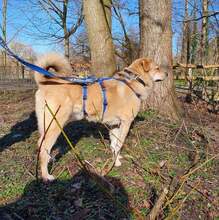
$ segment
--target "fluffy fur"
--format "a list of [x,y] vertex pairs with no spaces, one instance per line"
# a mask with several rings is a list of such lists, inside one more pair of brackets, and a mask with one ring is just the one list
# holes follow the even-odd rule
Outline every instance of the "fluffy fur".
[[[95,83],[88,86],[88,98],[86,102],[86,109],[87,115],[84,117],[82,106],[82,87],[79,85],[74,85],[62,80],[47,78],[35,73],[35,78],[39,88],[36,94],[36,112],[40,137],[38,145],[42,143],[40,151],[40,163],[42,178],[46,181],[55,179],[48,171],[48,164],[50,157],[50,152],[57,139],[60,134],[60,130],[56,123],[52,122],[44,139],[44,129],[47,129],[52,119],[51,115],[45,107],[45,100],[54,113],[59,109],[56,117],[61,125],[62,127],[69,121],[80,120],[85,117],[88,121],[92,121],[104,123],[108,125],[113,125],[110,131],[110,145],[115,161],[115,166],[121,166],[121,160],[120,151],[124,142],[132,122],[136,116],[140,108],[141,100],[145,100],[152,89],[155,82],[163,80],[167,77],[167,74],[160,70],[156,64],[150,60],[145,58],[141,58],[134,61],[127,69],[143,80],[146,86],[143,85],[137,81],[135,77],[127,81],[128,86],[124,83],[115,79],[103,82],[106,88],[106,92],[108,104],[104,117],[102,119],[102,95],[100,87],[98,83]],[[38,60],[36,64],[46,69],[52,68],[59,73],[70,73],[70,66],[67,60],[56,54],[48,54],[50,55],[45,55]],[[123,73],[125,77],[125,72],[121,71],[120,73],[115,75],[115,78],[123,78]],[[140,95],[139,99],[133,91],[133,90]]]

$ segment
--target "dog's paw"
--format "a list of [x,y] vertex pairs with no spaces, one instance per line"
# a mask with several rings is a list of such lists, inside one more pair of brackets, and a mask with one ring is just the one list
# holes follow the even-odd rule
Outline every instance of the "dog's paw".
[[121,166],[122,163],[121,163],[120,159],[124,158],[120,155],[117,155],[117,157],[115,161],[115,166],[117,167]]
[[117,160],[115,162],[115,166],[117,167],[121,166],[122,163],[121,162],[117,157]]
[[46,183],[47,183],[51,182],[55,180],[55,177],[52,175],[48,175],[45,177],[43,177],[43,181]]

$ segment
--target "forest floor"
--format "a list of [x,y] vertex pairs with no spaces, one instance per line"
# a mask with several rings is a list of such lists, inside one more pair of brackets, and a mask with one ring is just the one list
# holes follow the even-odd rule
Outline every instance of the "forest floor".
[[[179,122],[174,123],[149,110],[139,114],[130,131],[122,152],[122,166],[109,171],[110,163],[112,162],[107,129],[102,126],[92,123],[80,122],[72,123],[66,126],[65,130],[69,138],[79,152],[91,172],[88,173],[82,169],[70,148],[63,137],[59,138],[52,153],[54,159],[51,168],[51,173],[58,178],[53,183],[45,184],[35,179],[37,156],[37,150],[36,146],[38,138],[37,126],[34,111],[34,90],[0,92],[0,207],[0,219],[89,219],[145,219],[162,193],[164,188],[169,191],[159,213],[158,219],[219,219],[219,156],[219,115],[209,113],[205,104],[199,101],[195,101],[191,104],[185,103],[183,97],[179,98],[185,113],[184,119]],[[108,173],[103,178],[102,175]]]

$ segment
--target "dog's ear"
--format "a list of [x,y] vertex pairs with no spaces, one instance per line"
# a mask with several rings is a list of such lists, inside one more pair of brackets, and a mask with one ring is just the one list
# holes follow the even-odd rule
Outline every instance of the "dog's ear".
[[143,68],[144,71],[147,72],[150,70],[150,64],[151,64],[150,60],[146,59],[142,59],[141,64]]

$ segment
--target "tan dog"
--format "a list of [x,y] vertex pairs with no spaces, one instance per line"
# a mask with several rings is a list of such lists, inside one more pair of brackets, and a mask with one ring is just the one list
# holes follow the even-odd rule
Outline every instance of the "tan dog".
[[[38,145],[42,142],[40,154],[40,161],[42,177],[45,181],[54,179],[54,177],[48,173],[48,164],[50,157],[50,152],[57,139],[60,134],[60,130],[55,121],[53,121],[43,141],[44,131],[49,125],[52,119],[51,113],[45,107],[45,100],[54,113],[59,109],[56,117],[61,125],[64,126],[69,120],[73,121],[85,118],[89,121],[99,122],[112,126],[110,133],[111,148],[115,161],[115,166],[121,166],[120,158],[121,160],[120,151],[129,130],[131,124],[139,111],[140,107],[141,101],[146,99],[153,87],[154,82],[164,80],[167,76],[167,74],[161,71],[157,65],[149,59],[142,58],[134,61],[130,66],[119,73],[115,74],[114,79],[104,81],[104,85],[106,89],[106,95],[108,104],[105,112],[103,116],[103,99],[100,85],[97,82],[88,86],[88,95],[86,103],[86,116],[83,111],[82,89],[82,85],[72,84],[60,79],[51,78],[47,78],[35,72],[35,78],[39,88],[36,94],[36,112],[38,123],[39,132],[41,136],[39,140]],[[69,63],[62,57],[56,54],[49,54],[40,58],[36,64],[46,69],[53,68],[56,72],[64,74],[71,73],[71,68]]]

